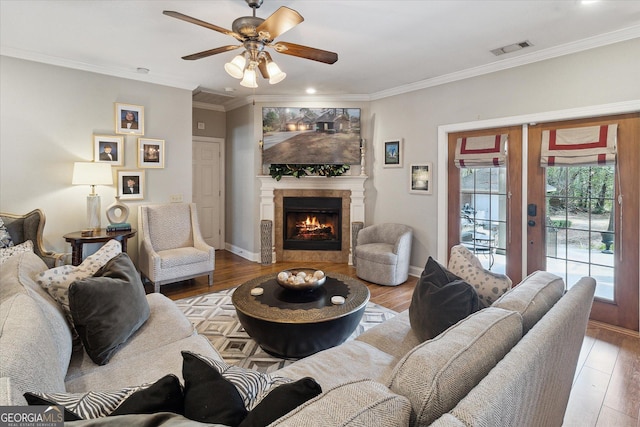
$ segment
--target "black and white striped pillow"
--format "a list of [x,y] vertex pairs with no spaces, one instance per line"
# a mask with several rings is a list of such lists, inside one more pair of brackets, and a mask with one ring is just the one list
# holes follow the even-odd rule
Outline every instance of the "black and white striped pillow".
[[[92,391],[81,393],[51,393],[29,392],[23,394],[29,405],[59,405],[64,407],[65,413],[65,421],[85,420],[106,417],[110,415],[129,413],[148,413],[164,411],[182,413],[182,387],[178,378],[174,375],[168,375],[153,383],[149,383],[138,386],[126,387],[120,390],[110,391]],[[148,395],[136,395],[137,392],[144,393],[148,391]],[[120,410],[126,403],[126,411]],[[136,394],[135,402],[132,398]]]
[[83,420],[105,417],[112,413],[120,404],[135,392],[144,388],[144,386],[129,387],[116,391],[98,392],[92,391],[84,393],[45,393],[31,392],[25,393],[25,397],[30,405],[62,405],[65,409],[65,421]]
[[247,411],[251,411],[273,388],[283,384],[290,383],[292,380],[288,378],[271,374],[265,374],[252,370],[230,365],[222,361],[198,354],[182,351],[200,359],[218,371],[221,375],[235,386],[242,398]]

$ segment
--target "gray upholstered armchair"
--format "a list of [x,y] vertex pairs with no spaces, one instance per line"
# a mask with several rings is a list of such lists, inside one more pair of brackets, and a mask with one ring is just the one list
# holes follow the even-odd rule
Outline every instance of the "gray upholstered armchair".
[[202,237],[199,226],[195,204],[180,203],[172,204],[140,206],[138,214],[138,230],[140,234],[139,240],[140,244],[138,262],[141,274],[154,284],[154,292],[159,292],[161,285],[188,279],[204,275],[208,275],[208,283],[210,287],[213,283],[213,273],[215,266],[215,249],[207,244]]
[[34,247],[34,253],[40,257],[50,268],[65,264],[65,261],[70,260],[69,254],[65,253],[58,253],[45,250],[43,242],[43,232],[46,219],[44,214],[40,209],[36,209],[23,215],[8,213],[0,213],[0,215],[15,246],[16,245],[31,239]]
[[384,223],[363,228],[358,232],[355,253],[356,272],[358,277],[373,283],[390,286],[395,286],[405,282],[408,277],[412,238],[412,229],[408,226],[400,224]]

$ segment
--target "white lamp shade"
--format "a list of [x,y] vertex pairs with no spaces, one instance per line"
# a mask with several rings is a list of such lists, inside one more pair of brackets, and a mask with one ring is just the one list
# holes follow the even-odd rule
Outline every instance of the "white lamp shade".
[[113,185],[113,178],[111,165],[107,163],[91,162],[75,162],[74,165],[72,183],[74,185]]
[[232,61],[225,64],[224,67],[225,71],[231,76],[235,78],[239,79],[243,78],[243,71],[246,64],[246,59],[241,55],[236,55]]
[[274,84],[278,83],[283,80],[286,76],[286,73],[282,72],[278,65],[274,62],[269,62],[267,65],[267,71],[270,77],[269,82],[270,84]]
[[250,88],[258,88],[257,81],[256,73],[255,69],[247,69],[244,73],[244,77],[241,82],[240,85]]

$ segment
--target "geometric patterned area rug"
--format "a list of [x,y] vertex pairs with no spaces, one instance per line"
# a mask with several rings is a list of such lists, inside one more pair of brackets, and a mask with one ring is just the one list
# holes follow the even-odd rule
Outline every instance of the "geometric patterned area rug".
[[[296,360],[281,359],[266,353],[244,330],[237,317],[231,298],[235,288],[183,299],[174,301],[195,327],[198,333],[206,337],[216,349],[227,363],[246,368],[250,368],[265,373],[272,372],[294,362]],[[353,339],[368,329],[395,316],[396,312],[376,304],[369,302],[366,307],[362,320],[354,332],[347,340]]]

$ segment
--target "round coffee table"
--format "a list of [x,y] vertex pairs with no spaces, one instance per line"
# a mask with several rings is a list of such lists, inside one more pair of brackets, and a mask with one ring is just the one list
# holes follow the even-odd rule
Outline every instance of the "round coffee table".
[[[340,344],[346,340],[359,324],[370,296],[368,288],[358,280],[336,273],[327,273],[326,283],[315,290],[304,292],[287,290],[280,286],[275,279],[276,274],[265,275],[251,280],[238,287],[233,294],[232,301],[240,321],[247,333],[268,353],[282,358],[301,358]],[[345,300],[344,304],[336,305],[331,302],[332,296],[342,296]],[[258,296],[251,295],[251,290],[258,287],[264,290],[263,294]]]

